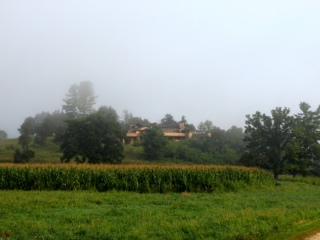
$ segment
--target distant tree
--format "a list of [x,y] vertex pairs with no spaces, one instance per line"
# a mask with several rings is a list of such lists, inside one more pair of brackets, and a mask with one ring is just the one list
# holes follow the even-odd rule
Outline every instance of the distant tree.
[[226,131],[217,127],[211,127],[210,134],[211,132],[211,136],[210,139],[212,146],[212,150],[213,148],[215,153],[216,152],[222,154],[227,146]]
[[65,122],[67,118],[65,113],[62,111],[56,110],[51,114],[52,122],[53,126],[52,126],[54,138],[54,142],[60,142],[62,141],[62,137],[65,131],[67,123]]
[[79,83],[78,90],[78,104],[77,106],[80,116],[85,116],[94,112],[93,105],[95,104],[95,100],[96,96],[94,94],[93,86],[91,82],[89,81],[83,81]]
[[176,122],[171,114],[166,114],[164,118],[161,119],[161,124],[171,125],[172,124],[177,124],[177,122]]
[[96,96],[95,97],[94,92],[92,84],[90,81],[84,81],[77,84],[73,84],[69,89],[65,99],[62,100],[66,103],[63,106],[63,110],[65,111],[68,118],[71,119],[78,117],[83,117],[88,115],[94,112],[93,105],[95,104],[95,100]]
[[21,145],[23,150],[28,150],[28,147],[32,139],[32,135],[34,134],[34,119],[31,117],[29,117],[25,119],[23,124],[22,124],[18,130],[20,133],[21,134],[18,139],[20,145]]
[[68,118],[71,119],[76,118],[78,114],[78,98],[79,100],[78,86],[77,84],[73,84],[69,89],[65,99],[62,100],[66,103],[62,107],[64,111],[65,111]]
[[183,115],[181,118],[180,123],[188,124],[187,123],[187,121],[185,116]]
[[36,134],[38,129],[42,124],[43,122],[49,115],[50,117],[50,113],[48,112],[42,111],[42,112],[37,114],[33,117],[34,121],[34,130]]
[[53,136],[54,129],[53,128],[53,120],[51,114],[48,114],[43,120],[40,125],[37,126],[35,130],[36,135],[34,139],[34,141],[36,144],[45,145],[49,136]]
[[165,149],[165,147],[168,141],[161,130],[161,129],[156,126],[153,126],[150,130],[145,133],[143,140],[143,145],[145,156],[147,160],[160,160],[163,156]]
[[242,128],[239,128],[235,126],[233,126],[225,132],[225,137],[226,145],[232,149],[238,154],[240,154],[240,155],[244,153],[245,145],[245,144],[243,140],[245,136],[245,135]]
[[198,128],[200,131],[207,132],[211,131],[213,127],[213,125],[212,121],[208,120],[207,120],[203,122],[201,122],[199,123]]
[[75,119],[67,121],[67,127],[63,137],[63,141],[60,148],[63,153],[61,160],[63,162],[70,162],[71,159],[75,159],[76,163],[82,163],[86,162],[91,163],[120,163],[124,157],[123,152],[123,146],[121,141],[123,137],[123,134],[120,126],[115,117],[111,115],[107,115],[102,111],[91,114],[84,118]]
[[142,119],[141,117],[137,117],[135,116],[127,110],[124,110],[123,113],[121,124],[123,128],[124,131],[127,131],[129,129],[130,125],[149,125],[150,123],[148,119]]
[[113,118],[117,121],[119,121],[119,117],[115,109],[113,109],[110,105],[109,107],[105,106],[101,106],[98,110],[98,112],[100,115],[105,117],[106,118],[112,117]]
[[8,135],[7,134],[4,130],[0,130],[0,140],[2,140],[7,139]]
[[195,130],[195,128],[193,124],[189,124],[185,116],[183,115],[181,118],[180,122],[178,123],[183,123],[186,129],[193,131]]
[[58,143],[61,139],[61,136],[64,132],[66,126],[65,122],[66,118],[66,114],[64,112],[57,110],[58,111],[54,111],[51,115],[49,112],[43,112],[39,114],[36,114],[34,118],[34,135],[35,133],[34,143],[42,145],[45,145],[47,141],[47,138],[50,137],[54,136],[54,140]]
[[283,171],[286,159],[286,154],[287,148],[291,141],[293,136],[292,131],[294,124],[294,117],[289,116],[290,110],[287,108],[277,108],[271,111],[271,116],[268,116],[259,112],[257,112],[251,116],[247,115],[245,130],[246,151],[241,158],[241,162],[245,165],[255,164],[255,166],[260,166],[272,170],[275,179],[278,179],[279,174]]

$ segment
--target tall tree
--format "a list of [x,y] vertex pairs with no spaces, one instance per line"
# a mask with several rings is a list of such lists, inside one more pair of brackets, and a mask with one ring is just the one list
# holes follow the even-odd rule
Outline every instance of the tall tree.
[[78,117],[83,117],[88,115],[94,112],[93,105],[95,104],[95,100],[96,96],[94,94],[93,86],[91,82],[89,81],[84,81],[77,84],[73,84],[69,89],[65,99],[62,100],[66,103],[63,105],[63,109],[70,120],[71,119]]
[[62,106],[64,111],[65,111],[68,118],[71,119],[76,118],[78,114],[78,101],[79,95],[78,90],[78,86],[77,84],[73,84],[69,89],[65,99],[62,100],[66,103]]
[[246,135],[245,140],[247,144],[246,148],[246,152],[241,158],[241,162],[246,165],[255,164],[253,165],[264,167],[273,171],[274,177],[276,180],[284,167],[286,152],[287,148],[293,137],[292,131],[294,124],[294,117],[289,116],[290,110],[287,108],[277,108],[271,111],[271,116],[268,116],[259,112],[257,112],[251,116],[247,115],[245,130]]

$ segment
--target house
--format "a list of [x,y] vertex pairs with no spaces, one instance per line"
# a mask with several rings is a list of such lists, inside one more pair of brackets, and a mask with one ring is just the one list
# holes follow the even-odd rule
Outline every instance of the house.
[[161,129],[164,134],[164,136],[171,140],[175,141],[179,141],[184,139],[193,138],[202,138],[209,137],[212,135],[209,133],[207,133],[195,130],[189,130],[189,129],[185,127],[184,123],[171,124],[169,125],[165,124],[161,124],[153,123],[155,124],[145,125],[131,125],[126,135],[129,140],[130,144],[138,141],[142,141],[143,139],[144,134],[148,131],[154,126],[156,126]]

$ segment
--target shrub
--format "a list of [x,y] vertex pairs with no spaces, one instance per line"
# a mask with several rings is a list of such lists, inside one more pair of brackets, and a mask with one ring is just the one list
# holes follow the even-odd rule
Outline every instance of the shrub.
[[23,163],[27,162],[32,158],[35,156],[35,152],[31,150],[28,149],[24,150],[21,151],[20,149],[16,149],[14,156],[14,163]]

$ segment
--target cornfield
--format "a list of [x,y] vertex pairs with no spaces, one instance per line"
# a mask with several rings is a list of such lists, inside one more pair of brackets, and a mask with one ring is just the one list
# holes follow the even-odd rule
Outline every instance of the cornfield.
[[11,190],[15,189],[22,190],[89,190],[108,191],[112,190],[123,191],[131,191],[143,193],[189,192],[206,192],[229,191],[236,191],[240,188],[251,187],[257,187],[271,183],[273,178],[271,174],[259,169],[253,168],[202,166],[155,166],[145,165],[141,166],[137,165],[120,166],[88,165],[5,165],[0,165],[0,190]]

